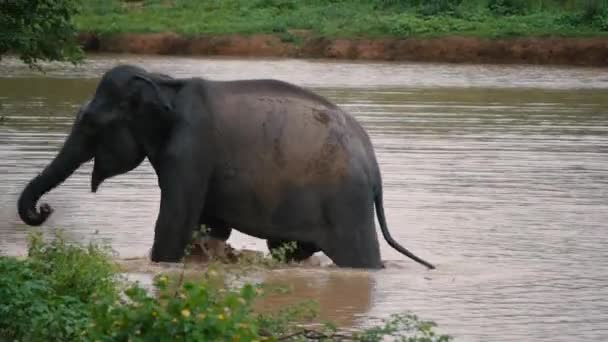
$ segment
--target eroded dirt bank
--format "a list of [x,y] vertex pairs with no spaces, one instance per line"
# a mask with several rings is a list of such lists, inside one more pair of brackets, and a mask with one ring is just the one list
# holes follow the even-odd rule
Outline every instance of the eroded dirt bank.
[[333,39],[313,37],[305,33],[294,32],[287,34],[278,35],[262,34],[246,36],[242,35],[204,36],[189,38],[172,33],[136,34],[120,34],[109,36],[101,36],[90,33],[82,33],[79,38],[86,51],[99,52],[174,55],[277,57],[326,58],[399,61],[416,61],[470,63],[509,63],[602,66],[608,65],[608,38],[514,38],[493,40],[468,37],[449,37],[422,39],[416,38],[399,39],[393,38],[371,39]]

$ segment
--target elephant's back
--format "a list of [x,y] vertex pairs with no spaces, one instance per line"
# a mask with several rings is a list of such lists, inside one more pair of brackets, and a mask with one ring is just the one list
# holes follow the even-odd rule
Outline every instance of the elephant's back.
[[250,189],[257,200],[269,210],[280,203],[287,189],[319,189],[316,193],[342,186],[346,182],[366,184],[372,172],[375,161],[369,138],[364,130],[352,116],[327,100],[317,95],[302,91],[296,87],[286,89],[276,84],[267,85],[263,83],[254,88],[249,85],[247,91],[226,92],[217,97],[213,110],[217,115],[218,172],[223,175],[219,181],[233,189]]
[[321,96],[285,82],[260,80],[230,84],[235,88],[225,92],[219,105],[221,114],[218,125],[223,136],[219,138],[231,147],[230,155],[246,160],[251,165],[273,171],[276,176],[296,182],[330,182],[345,177],[351,164],[359,159],[366,159],[371,151],[371,144],[368,136],[362,127],[351,115]]
[[324,98],[294,86],[273,82],[249,82],[241,88],[230,89],[242,83],[235,82],[228,85],[224,83],[206,93],[209,113],[213,116],[213,139],[204,141],[211,142],[215,148],[214,169],[210,183],[209,195],[213,200],[213,214],[246,233],[262,237],[265,233],[283,231],[286,226],[323,226],[329,203],[345,193],[372,194],[369,187],[378,179],[377,166],[369,137],[355,118]]

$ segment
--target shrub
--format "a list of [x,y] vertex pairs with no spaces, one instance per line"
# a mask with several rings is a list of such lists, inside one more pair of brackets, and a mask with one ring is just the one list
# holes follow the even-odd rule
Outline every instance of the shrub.
[[458,6],[461,4],[462,0],[430,0],[425,3],[420,9],[420,13],[425,16],[448,15],[452,15],[456,13]]
[[31,66],[38,67],[39,60],[56,61],[69,61],[75,63],[79,62],[83,59],[82,51],[76,42],[76,28],[71,18],[78,13],[78,0],[30,0],[28,1],[0,1],[0,43],[0,60],[3,54],[11,52],[16,54],[26,63]]
[[491,12],[496,15],[502,16],[513,15],[519,15],[524,14],[525,10],[525,3],[521,0],[490,0],[488,3],[488,7]]
[[187,281],[175,294],[169,290],[167,277],[160,277],[156,284],[159,290],[158,298],[150,296],[147,291],[136,285],[126,290],[127,301],[116,303],[104,301],[95,306],[92,315],[94,323],[86,334],[89,339],[99,341],[160,341],[164,340],[181,341],[252,341],[260,338],[256,316],[251,314],[252,302],[256,295],[256,288],[251,285],[245,285],[240,290],[220,292],[204,283],[195,284]]
[[103,298],[111,301],[117,298],[114,268],[109,259],[106,250],[92,245],[86,248],[67,245],[61,238],[49,243],[43,243],[41,234],[31,236],[27,259],[23,260],[0,256],[0,335],[13,339],[32,341],[78,341],[90,322],[89,313],[90,306],[86,302],[91,298]]

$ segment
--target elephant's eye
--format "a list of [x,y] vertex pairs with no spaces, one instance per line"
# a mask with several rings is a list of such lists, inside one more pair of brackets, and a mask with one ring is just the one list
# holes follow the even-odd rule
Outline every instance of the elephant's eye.
[[127,115],[124,115],[129,112],[130,112],[131,108],[132,108],[130,102],[127,100],[122,100],[114,110],[116,111],[117,116],[123,119],[128,119]]

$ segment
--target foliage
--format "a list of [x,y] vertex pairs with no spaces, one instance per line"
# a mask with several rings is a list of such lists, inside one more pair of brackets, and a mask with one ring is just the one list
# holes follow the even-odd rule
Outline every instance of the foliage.
[[227,341],[240,340],[249,341],[260,339],[256,316],[251,314],[251,307],[256,294],[254,286],[248,284],[236,291],[220,291],[203,283],[195,284],[187,281],[176,294],[169,290],[167,277],[160,277],[156,284],[159,291],[158,298],[150,296],[147,291],[136,285],[129,288],[125,291],[128,301],[120,303],[103,302],[96,306],[92,316],[95,323],[87,333],[88,339],[98,341],[148,341],[161,340],[184,341]]
[[288,258],[291,253],[297,250],[298,247],[296,242],[295,241],[291,241],[283,244],[278,247],[274,248],[270,251],[271,257],[281,263],[284,263],[288,262]]
[[525,3],[521,0],[490,0],[488,4],[489,10],[496,15],[500,16],[515,15],[520,15],[524,14],[525,10]]
[[372,342],[383,341],[385,337],[389,336],[401,341],[414,342],[420,342],[424,341],[433,342],[448,342],[453,339],[447,335],[439,335],[433,330],[436,326],[435,322],[422,320],[415,315],[409,314],[404,315],[393,315],[389,320],[384,320],[384,325],[373,327],[355,335],[358,341]]
[[283,41],[299,43],[298,35],[292,34],[293,30],[303,30],[309,34],[330,37],[376,37],[380,36],[415,37],[429,37],[455,34],[469,36],[491,37],[549,35],[573,36],[605,34],[608,30],[607,0],[379,0],[362,1],[356,0],[315,0],[307,1],[285,0],[149,0],[133,1],[109,0],[102,2],[91,0],[83,0],[83,12],[76,17],[76,23],[81,30],[106,34],[126,32],[174,32],[187,36],[206,34],[238,34],[271,33],[278,34]]
[[78,12],[79,0],[32,0],[26,1],[6,0],[0,2],[0,25],[2,29],[0,33],[0,59],[4,53],[11,52],[17,54],[26,63],[31,66],[38,66],[39,60],[54,61],[69,61],[77,64],[82,58],[82,52],[76,41],[77,30],[71,18]]
[[35,341],[78,340],[80,335],[84,332],[89,321],[87,300],[94,298],[103,298],[110,301],[116,300],[118,294],[116,286],[114,265],[109,261],[107,250],[93,245],[84,248],[67,245],[60,237],[50,243],[44,243],[40,234],[34,234],[30,239],[28,258],[23,260],[5,257],[0,257],[0,335],[21,340]]
[[45,242],[40,234],[35,234],[30,238],[27,258],[0,257],[0,339],[27,341],[276,341],[336,340],[357,341],[381,341],[386,335],[412,342],[441,342],[451,340],[448,336],[438,335],[433,331],[434,323],[419,320],[415,315],[393,316],[382,325],[354,333],[342,334],[330,324],[314,328],[309,324],[316,315],[316,307],[309,303],[283,308],[276,312],[260,314],[253,310],[254,303],[272,288],[262,284],[244,284],[233,289],[217,285],[213,278],[217,276],[213,268],[203,273],[202,278],[196,281],[184,281],[180,276],[174,284],[165,274],[156,278],[154,289],[145,289],[137,283],[127,283],[120,280],[117,266],[111,260],[109,250],[92,244],[85,247],[68,244],[60,235],[50,242]]
[[455,14],[459,6],[463,0],[430,0],[420,7],[419,13],[424,16],[447,15],[451,15]]

